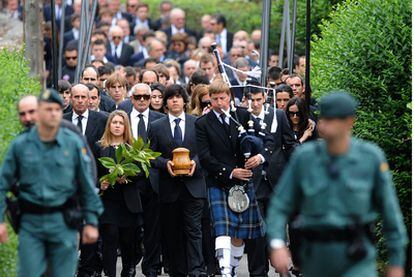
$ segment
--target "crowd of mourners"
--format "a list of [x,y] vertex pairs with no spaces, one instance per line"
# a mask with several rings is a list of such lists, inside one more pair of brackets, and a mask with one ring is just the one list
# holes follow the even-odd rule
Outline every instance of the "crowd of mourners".
[[[162,1],[159,6],[160,18],[150,18],[150,7],[145,1],[127,0],[125,6],[118,0],[99,0],[90,46],[90,63],[80,70],[79,82],[75,83],[79,52],[78,44],[82,0],[73,0],[65,6],[66,29],[63,35],[63,67],[57,90],[63,100],[64,118],[79,127],[95,157],[114,157],[117,146],[123,143],[130,144],[139,137],[149,140],[153,149],[162,153],[162,159],[157,159],[149,178],[140,175],[133,182],[135,187],[126,189],[125,179],[119,179],[113,188],[106,180],[98,184],[105,210],[99,221],[100,238],[97,244],[81,245],[78,276],[115,276],[117,257],[122,256],[122,276],[135,276],[136,265],[141,262],[144,276],[157,276],[163,271],[173,276],[211,276],[222,273],[221,259],[227,254],[216,250],[221,250],[218,231],[223,224],[217,216],[217,204],[206,188],[217,187],[215,180],[221,175],[242,180],[249,179],[251,170],[234,171],[228,176],[226,167],[220,168],[220,163],[214,164],[211,149],[208,156],[201,148],[197,150],[196,170],[190,181],[180,178],[172,179],[168,161],[175,146],[195,147],[195,132],[199,143],[201,134],[210,143],[209,147],[230,147],[210,138],[210,132],[203,133],[201,118],[213,113],[214,104],[224,100],[216,96],[228,91],[231,102],[240,109],[249,111],[252,117],[260,123],[267,122],[269,133],[279,133],[282,139],[275,146],[274,152],[281,156],[277,167],[262,167],[258,178],[254,178],[256,211],[250,214],[251,225],[227,236],[243,238],[239,243],[231,241],[233,277],[244,252],[248,254],[250,276],[267,276],[269,266],[263,220],[272,190],[288,158],[287,153],[297,145],[317,139],[315,102],[308,108],[305,98],[304,68],[305,57],[296,57],[292,75],[288,69],[278,67],[278,56],[270,50],[265,85],[248,74],[259,63],[261,30],[229,32],[224,14],[206,14],[201,17],[199,31],[186,28],[186,12],[169,1]],[[58,27],[62,16],[62,0],[55,0],[56,7],[44,4],[44,37],[46,70],[52,72],[51,53],[51,9],[55,9]],[[226,68],[232,89],[224,83],[211,48],[216,42],[222,60],[238,71]],[[9,0],[6,10],[11,17],[19,18],[20,10],[18,0]],[[267,159],[265,153],[249,163],[252,170]],[[109,172],[96,160],[98,178]],[[266,90],[255,88],[261,86],[275,89],[275,97]],[[223,119],[217,114],[218,122],[230,125],[229,119]],[[276,130],[272,128],[273,115],[277,116]],[[278,113],[265,106],[274,103]],[[177,144],[169,145],[169,133]],[[242,87],[249,84],[253,85],[249,90]]]

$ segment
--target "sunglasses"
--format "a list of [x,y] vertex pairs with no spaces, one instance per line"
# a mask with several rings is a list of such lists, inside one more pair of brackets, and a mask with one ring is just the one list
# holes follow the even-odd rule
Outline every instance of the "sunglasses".
[[133,95],[133,99],[137,101],[140,100],[148,100],[150,99],[150,95]]
[[19,112],[20,117],[21,116],[25,116],[27,114],[33,114],[35,111],[36,110],[32,109],[26,112]]
[[116,39],[122,39],[122,37],[120,36],[114,36],[111,38]]
[[96,81],[96,79],[94,78],[83,78],[83,80],[88,81]]
[[76,60],[77,58],[77,56],[73,57],[65,57],[66,60]]
[[298,112],[292,112],[288,111],[289,116],[293,117],[294,116],[300,117],[300,113]]

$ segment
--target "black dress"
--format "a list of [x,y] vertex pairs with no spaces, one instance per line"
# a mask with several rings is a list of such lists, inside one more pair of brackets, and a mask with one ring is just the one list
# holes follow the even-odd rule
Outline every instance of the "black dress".
[[[129,177],[130,182],[126,184],[120,184],[116,183],[113,187],[109,186],[107,190],[101,191],[102,199],[104,206],[104,212],[100,219],[100,224],[113,224],[122,227],[129,227],[142,225],[142,212],[131,211],[126,202],[125,195],[135,191],[131,186],[135,186],[138,192],[136,180],[133,178]],[[115,159],[115,153],[116,149],[112,146],[107,147],[103,147],[97,142],[93,150],[98,168],[98,179],[110,172],[102,165],[97,158],[108,157]],[[136,201],[140,203],[139,195],[137,193],[137,199]]]

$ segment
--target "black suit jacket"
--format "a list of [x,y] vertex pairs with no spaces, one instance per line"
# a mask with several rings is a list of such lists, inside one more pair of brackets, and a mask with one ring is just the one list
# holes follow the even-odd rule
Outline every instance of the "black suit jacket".
[[227,42],[226,49],[228,53],[232,47],[233,43],[233,37],[234,37],[233,33],[232,33],[227,30],[227,34],[226,38]]
[[[67,5],[65,9],[65,31],[69,31],[72,27],[71,22],[71,15],[72,15],[74,11],[72,6]],[[51,21],[52,17],[52,13],[51,6],[52,5],[48,4],[44,6],[43,10],[43,14],[45,22]],[[60,23],[60,19],[55,21],[59,29]]]
[[106,57],[108,60],[116,65],[119,65],[128,66],[130,62],[130,59],[134,53],[134,51],[133,47],[125,43],[123,43],[120,57],[119,56],[117,60],[112,54],[112,51],[111,44],[108,44],[107,47],[107,52]]
[[[108,117],[106,114],[99,112],[89,110],[89,115],[87,120],[87,124],[85,132],[85,136],[91,149],[94,147],[95,143],[101,139],[105,129],[106,124]],[[63,118],[72,122],[72,119],[73,111],[63,115]]]
[[130,114],[132,110],[133,106],[133,105],[130,99],[127,99],[123,101],[118,105],[118,109],[121,110],[125,111],[128,114]]
[[[126,184],[116,184],[117,188],[113,189],[120,189],[124,200],[127,207],[131,212],[136,213],[143,212],[142,207],[139,189],[137,181],[137,177],[129,177],[130,182]],[[97,169],[99,178],[107,174],[108,174],[108,170],[99,162],[98,158],[103,157],[110,157],[115,159],[115,149],[112,147],[102,147],[98,141],[94,146],[93,153],[96,159]],[[113,197],[116,201],[117,198],[112,196],[113,192],[109,189],[103,193],[103,198],[112,199]],[[98,186],[99,188],[99,181]]]
[[265,117],[264,121],[266,124],[266,130],[272,135],[274,142],[274,148],[269,159],[267,164],[264,168],[266,174],[266,178],[265,182],[255,183],[256,187],[256,191],[258,198],[268,198],[273,190],[278,181],[291,154],[296,146],[299,145],[289,124],[288,120],[284,111],[276,108],[276,112],[277,128],[275,133],[271,133],[271,128],[274,116],[274,109],[270,107],[269,112]]
[[109,96],[103,93],[101,93],[101,99],[100,103],[99,108],[101,111],[106,111],[104,112],[110,113],[115,110],[116,110],[116,102]]
[[63,48],[64,50],[66,47],[67,43],[73,40],[75,40],[74,33],[73,35],[73,31],[72,29],[64,33]]
[[[226,132],[213,110],[208,113],[197,120],[195,125],[197,138],[197,146],[199,150],[199,155],[202,166],[207,171],[208,175],[206,179],[208,186],[215,186],[228,188],[241,182],[235,178],[229,179],[234,168],[244,168],[245,159],[240,150],[240,143],[238,138],[239,132],[235,123],[230,119],[230,138]],[[238,118],[239,123],[243,125],[246,130],[249,128],[247,124],[251,117],[247,110],[242,108],[237,108],[237,112],[231,112],[233,118]],[[267,133],[264,140],[264,147],[260,154],[268,161],[274,146],[273,137]],[[254,119],[255,124],[254,127],[256,132],[260,131],[260,124]]]
[[[149,136],[152,150],[163,153],[154,162],[155,167],[158,169],[160,178],[159,191],[160,201],[164,203],[168,203],[176,201],[179,197],[182,190],[182,186],[186,186],[191,195],[195,198],[206,198],[206,185],[198,154],[196,142],[196,134],[194,125],[196,120],[196,117],[186,114],[185,117],[185,129],[183,141],[181,146],[174,141],[168,115],[152,123],[149,132]],[[167,166],[168,160],[172,160],[172,151],[180,146],[190,150],[190,158],[196,162],[196,169],[194,175],[191,177],[173,177],[168,173]]]
[[[152,167],[151,167],[149,171],[150,171],[149,180],[151,186],[154,192],[159,193],[159,177],[158,170]],[[149,117],[147,130],[147,138],[151,127],[151,123],[154,122],[159,119],[165,117],[165,115],[155,111],[150,110],[149,113]],[[142,192],[146,190],[142,187],[148,185],[148,179],[142,174],[140,179],[138,180],[139,184],[142,189]],[[126,110],[122,109],[124,108],[118,107],[119,109],[124,110],[128,115],[131,123],[131,116],[132,106],[131,109]]]

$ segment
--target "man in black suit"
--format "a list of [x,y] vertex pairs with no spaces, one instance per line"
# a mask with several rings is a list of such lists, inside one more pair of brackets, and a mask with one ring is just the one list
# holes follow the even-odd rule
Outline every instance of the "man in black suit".
[[212,29],[215,34],[216,38],[216,42],[217,44],[222,46],[223,51],[225,54],[231,50],[233,43],[233,33],[229,32],[226,28],[226,18],[221,14],[214,14],[211,20]]
[[95,143],[96,142],[101,139],[105,129],[107,119],[107,115],[99,112],[88,110],[89,102],[89,90],[87,86],[83,84],[79,84],[71,87],[71,98],[72,112],[64,114],[63,118],[70,121],[74,124],[78,126],[81,131],[86,138],[91,149],[92,149]]
[[124,37],[124,33],[122,29],[118,26],[113,26],[110,30],[110,38],[111,40],[107,46],[107,51],[106,58],[111,62],[116,65],[120,65],[127,66],[129,63],[130,59],[134,52],[133,48],[129,45],[123,42]]
[[[80,83],[85,84],[91,84],[97,86],[98,86],[99,82],[99,73],[97,69],[93,66],[92,65],[88,65],[82,70],[80,78]],[[100,93],[100,97],[99,110],[105,112],[109,113],[115,110],[116,108],[116,104],[114,100],[103,91],[105,90],[101,89],[99,95]]]
[[186,18],[186,14],[183,10],[178,8],[175,8],[171,10],[170,15],[170,19],[171,25],[167,29],[163,30],[167,35],[168,39],[168,41],[170,41],[172,36],[173,35],[177,33],[186,33],[190,36],[192,36],[196,37],[196,32],[185,27]]
[[[61,23],[61,19],[63,15],[63,11],[62,0],[58,0],[56,1],[55,2],[55,13],[56,23],[59,27]],[[71,5],[67,5],[64,12],[65,12],[65,27],[66,25],[65,31],[68,31],[70,28],[70,24],[67,24],[70,22],[70,18],[74,11],[72,6]],[[51,21],[52,19],[52,8],[50,4],[44,5],[43,12],[45,22]]]
[[[254,185],[248,180],[255,177],[262,171],[255,170],[268,161],[273,148],[273,139],[266,131],[262,130],[258,122],[252,118],[246,109],[238,108],[232,111],[230,107],[231,92],[227,84],[219,79],[210,84],[209,91],[212,110],[207,114],[201,117],[196,121],[197,145],[202,166],[207,172],[206,182],[207,181],[212,222],[214,229],[216,254],[220,267],[222,276],[235,276],[240,260],[244,252],[244,241],[250,239],[265,238],[264,223],[255,196]],[[246,130],[251,129],[247,122],[252,121],[255,133],[264,132],[263,142],[264,147],[246,160],[241,150],[240,142],[238,138],[239,132],[237,124],[233,120],[237,120]],[[227,200],[230,188],[237,186],[245,186],[245,192],[250,200],[246,210],[239,212],[230,209]],[[230,114],[233,119],[229,118]]]
[[[249,91],[252,102],[252,114],[258,121],[266,123],[266,129],[272,136],[274,140],[274,148],[267,165],[264,169],[267,174],[259,174],[255,180],[256,195],[261,212],[265,217],[268,207],[269,199],[278,180],[281,175],[291,153],[298,144],[288,122],[285,112],[282,110],[269,108],[266,113],[264,105],[266,101],[266,97],[263,91],[257,88],[249,87]],[[248,263],[250,276],[267,276],[269,268],[267,249],[267,243],[266,238],[260,238],[247,241],[246,247],[248,255]],[[250,84],[260,86],[257,81]],[[260,167],[258,170],[262,173],[264,168]]]
[[[188,100],[188,96],[184,88],[179,85],[172,85],[166,89],[163,101],[168,110],[168,116],[152,123],[149,135],[152,150],[163,153],[153,162],[160,175],[160,196],[163,231],[165,232],[167,251],[170,264],[170,276],[204,276],[205,272],[202,253],[202,241],[201,220],[206,192],[206,187],[202,169],[197,155],[196,138],[194,125],[197,118],[184,113],[184,107]],[[174,167],[172,151],[180,146],[190,150],[191,168],[188,175],[179,176],[174,173]]]
[[132,20],[132,16],[128,13],[121,11],[121,1],[119,0],[110,0],[112,1],[108,1],[108,7],[111,12],[113,16],[112,21],[112,26],[115,26],[117,21],[118,20],[122,18],[123,18],[127,19],[131,24]]
[[69,41],[76,40],[80,39],[79,38],[80,17],[80,15],[78,14],[72,14],[71,19],[71,23],[72,29],[64,33],[64,42],[63,46],[65,49],[65,47]]
[[[144,225],[144,231],[143,242],[145,251],[142,263],[142,271],[145,276],[153,277],[157,276],[157,270],[160,266],[161,245],[160,210],[158,192],[159,194],[158,174],[157,170],[151,168],[149,179],[144,176],[138,180],[140,192],[143,211]],[[129,116],[131,124],[132,134],[135,139],[142,138],[146,141],[148,140],[148,133],[151,127],[151,123],[165,116],[149,109],[150,104],[151,88],[145,84],[139,83],[132,87],[130,91],[130,98],[131,108],[124,107],[124,110]],[[140,246],[141,241],[137,241],[138,246]]]
[[75,79],[76,69],[76,68],[78,61],[78,46],[76,41],[72,41],[67,44],[65,48],[64,57],[66,62],[62,69],[62,79],[68,81],[69,83],[73,83]]
[[148,29],[149,30],[153,29],[153,24],[150,18],[149,17],[149,5],[145,3],[139,3],[137,7],[137,12],[133,16],[132,24],[130,24],[131,29],[131,33],[134,33],[134,31],[136,27],[144,27]]

